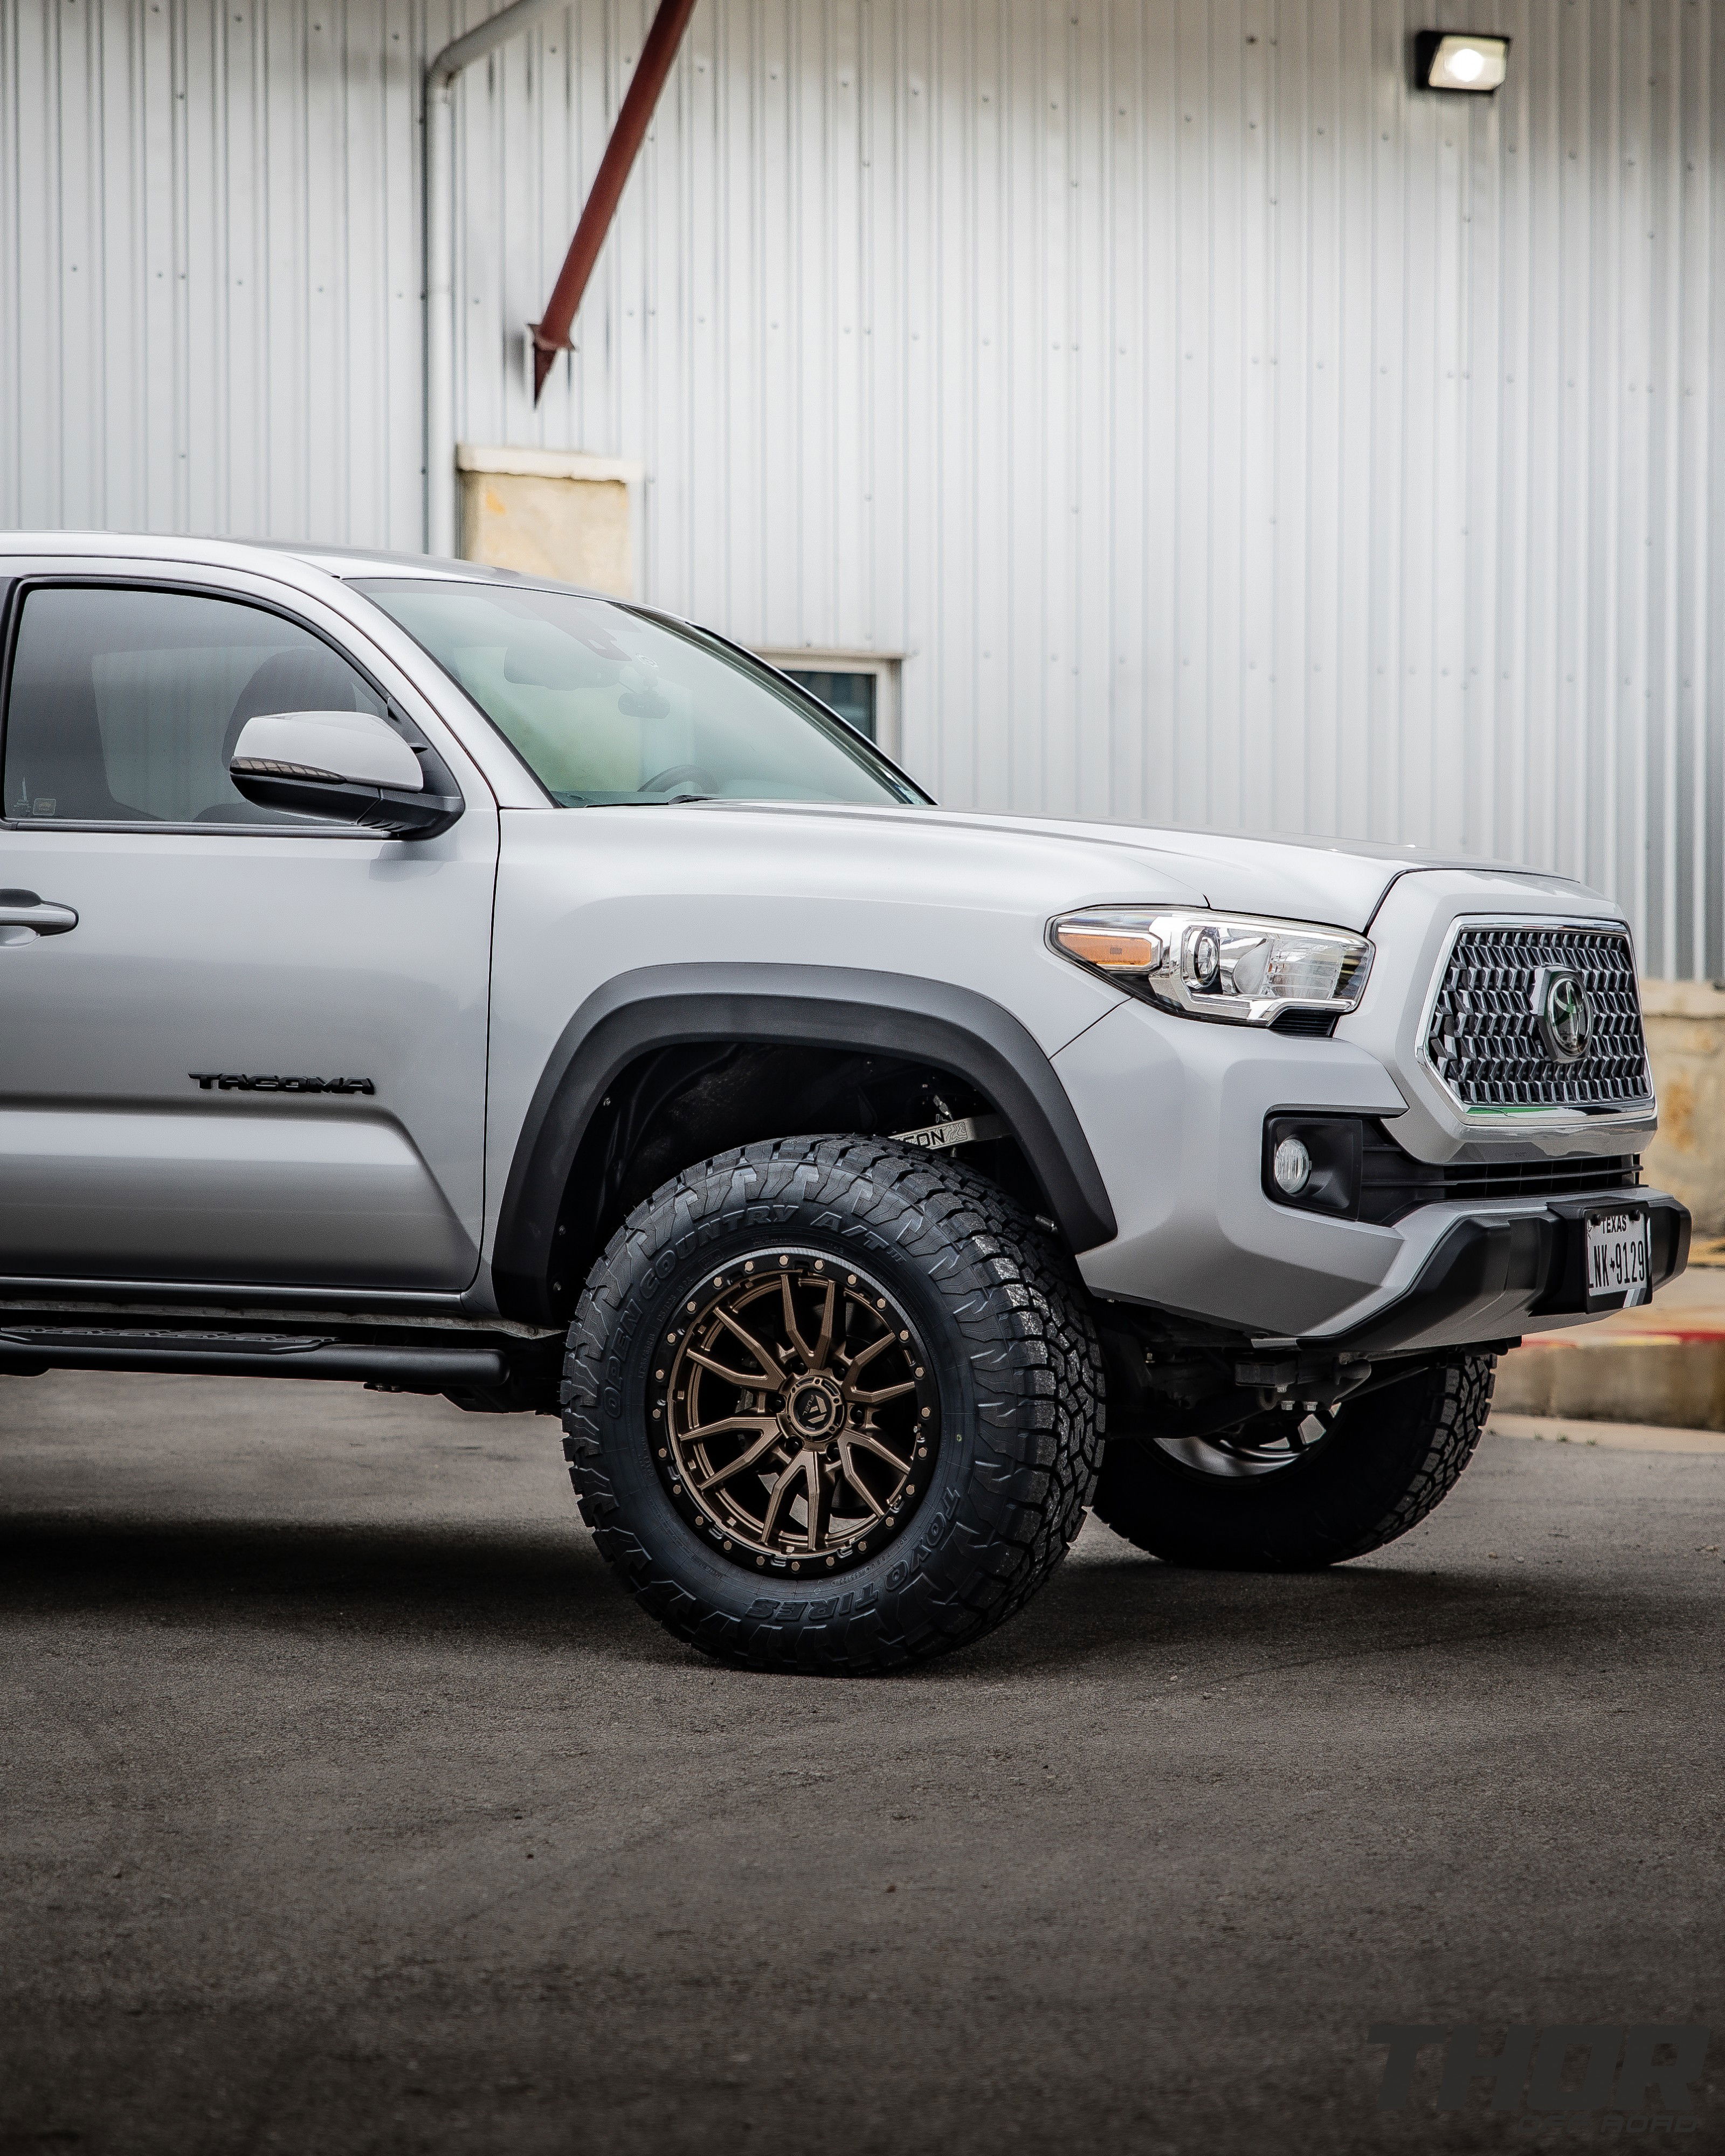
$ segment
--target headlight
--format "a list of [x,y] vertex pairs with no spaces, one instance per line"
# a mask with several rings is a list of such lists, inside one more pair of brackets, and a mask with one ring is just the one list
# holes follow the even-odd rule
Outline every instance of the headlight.
[[1053,947],[1127,991],[1184,1014],[1230,1023],[1268,1025],[1289,1011],[1339,1014],[1357,1009],[1368,978],[1373,946],[1362,937],[1322,926],[1194,910],[1127,907],[1087,910],[1058,917],[1049,925]]

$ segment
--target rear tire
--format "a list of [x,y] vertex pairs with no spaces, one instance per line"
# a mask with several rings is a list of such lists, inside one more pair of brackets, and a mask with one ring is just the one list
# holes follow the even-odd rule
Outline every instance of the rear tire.
[[592,1270],[570,1332],[562,1389],[567,1455],[583,1517],[625,1587],[667,1630],[716,1658],[751,1667],[860,1675],[918,1661],[975,1640],[1017,1612],[1052,1572],[1081,1527],[1101,1454],[1102,1373],[1098,1340],[1072,1263],[1003,1191],[963,1167],[891,1142],[839,1136],[755,1144],[684,1171],[633,1213]]
[[1364,1554],[1394,1540],[1422,1520],[1448,1495],[1472,1455],[1489,1409],[1496,1363],[1491,1356],[1460,1356],[1420,1367],[1399,1381],[1343,1408],[1324,1443],[1271,1471],[1229,1476],[1189,1465],[1152,1440],[1117,1440],[1108,1444],[1094,1502],[1097,1516],[1124,1538],[1169,1563],[1197,1568],[1277,1571],[1317,1568]]

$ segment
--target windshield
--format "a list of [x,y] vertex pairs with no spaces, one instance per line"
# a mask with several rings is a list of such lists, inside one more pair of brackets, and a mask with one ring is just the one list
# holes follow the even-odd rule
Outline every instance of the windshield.
[[561,592],[458,581],[364,579],[355,585],[388,613],[445,669],[506,736],[561,806],[648,805],[704,798],[887,805],[925,800],[849,726],[793,685],[702,633],[649,617],[619,603]]

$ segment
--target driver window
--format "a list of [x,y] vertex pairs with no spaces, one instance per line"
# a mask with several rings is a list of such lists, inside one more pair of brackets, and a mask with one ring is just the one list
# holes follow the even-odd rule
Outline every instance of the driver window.
[[12,671],[0,786],[7,817],[26,821],[321,825],[329,819],[262,809],[242,799],[227,769],[239,732],[251,716],[298,710],[367,711],[383,716],[383,701],[356,670],[313,634],[260,608],[213,597],[116,586],[33,588],[24,599]]

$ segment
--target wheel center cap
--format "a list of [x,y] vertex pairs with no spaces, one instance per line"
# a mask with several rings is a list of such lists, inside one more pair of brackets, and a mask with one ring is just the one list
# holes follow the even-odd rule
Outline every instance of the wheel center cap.
[[786,1417],[793,1430],[801,1438],[817,1440],[829,1437],[837,1430],[843,1419],[843,1399],[838,1386],[830,1378],[815,1375],[800,1382],[792,1389],[786,1404]]

